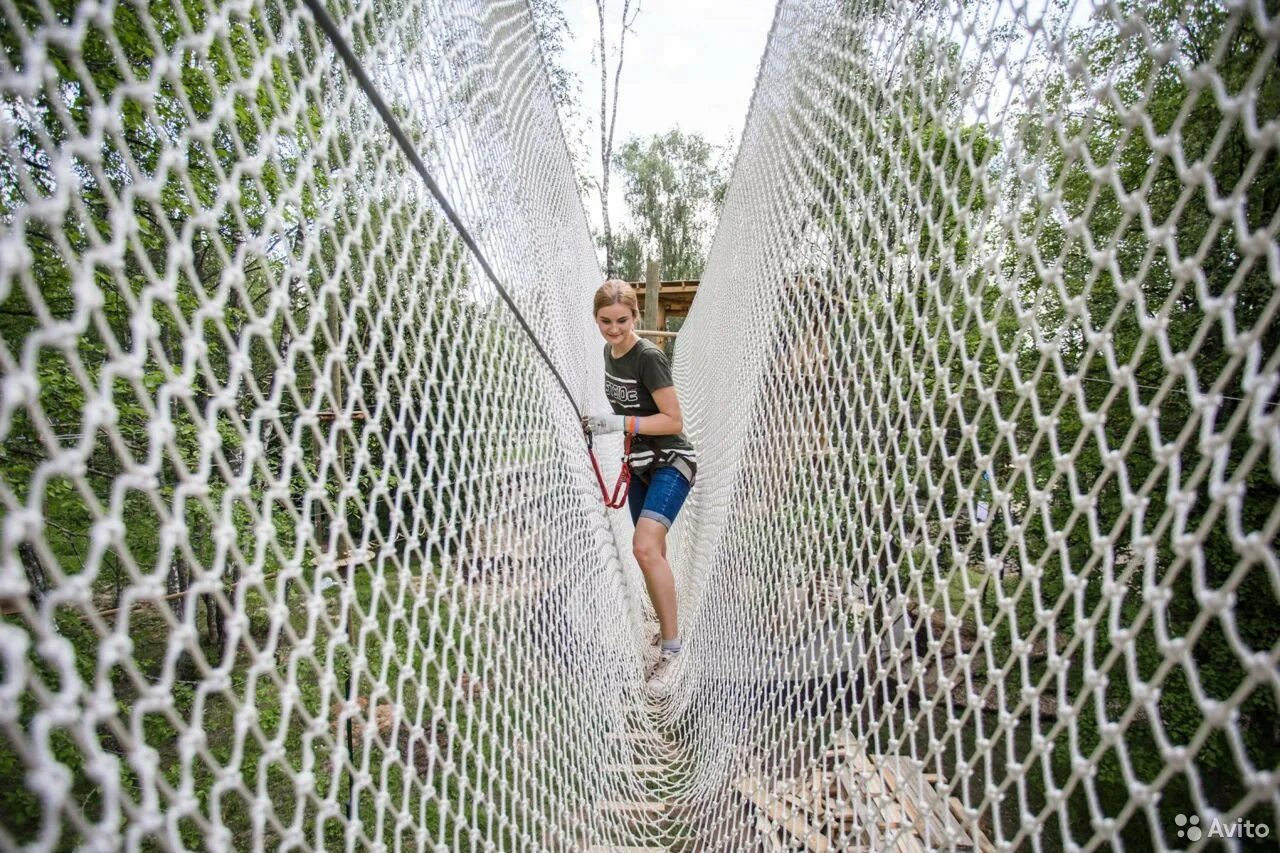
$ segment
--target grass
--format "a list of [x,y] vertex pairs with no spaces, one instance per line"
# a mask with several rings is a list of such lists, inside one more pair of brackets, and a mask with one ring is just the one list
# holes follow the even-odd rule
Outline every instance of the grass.
[[[137,760],[148,753],[172,795],[159,807],[174,819],[184,845],[279,848],[290,838],[323,850],[342,845],[350,831],[363,846],[424,838],[452,847],[464,835],[489,832],[491,806],[474,795],[486,780],[503,776],[492,738],[493,697],[483,696],[463,706],[455,689],[463,673],[476,674],[478,637],[450,614],[450,596],[433,594],[445,583],[434,565],[424,584],[423,574],[389,569],[356,572],[351,603],[356,637],[364,637],[355,693],[367,702],[354,723],[354,766],[346,757],[346,731],[338,723],[354,661],[340,622],[342,583],[319,593],[323,606],[309,610],[301,584],[293,584],[287,599],[287,630],[272,631],[270,600],[259,589],[245,588],[243,609],[249,628],[226,667],[219,664],[220,650],[201,638],[203,656],[228,677],[223,689],[210,689],[213,677],[185,653],[173,660],[174,682],[147,692],[162,679],[170,652],[171,620],[154,605],[140,606],[127,615],[131,655],[109,671],[119,725],[97,727],[97,748],[119,756],[119,779],[129,799],[136,802],[146,787]],[[49,740],[57,760],[71,772],[71,814],[47,816],[64,830],[55,849],[73,849],[85,840],[67,818],[79,813],[97,821],[103,806],[102,789],[86,768],[91,749],[74,740],[75,729],[54,727]],[[26,785],[0,787],[0,831],[19,844],[38,838],[43,810],[41,798]],[[81,679],[92,684],[102,642],[82,616],[68,610],[58,616],[59,634],[73,646]],[[28,738],[0,729],[0,775],[9,780],[27,779],[28,766],[18,751]],[[51,693],[59,682],[56,669],[32,653],[27,661]],[[20,699],[19,726],[27,730],[43,702],[28,690]],[[202,730],[204,744],[184,762],[183,736]],[[271,809],[254,813],[253,798],[270,802]],[[395,720],[389,706],[398,702],[406,720]],[[162,849],[155,837],[143,839],[143,849]],[[407,583],[403,606],[396,606],[402,579]],[[469,715],[465,731],[447,724]],[[414,738],[408,728],[419,719],[424,730]],[[195,798],[181,807],[183,785]]]

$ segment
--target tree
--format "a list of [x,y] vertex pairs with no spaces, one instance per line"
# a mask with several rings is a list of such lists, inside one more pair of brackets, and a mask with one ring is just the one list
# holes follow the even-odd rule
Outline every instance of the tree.
[[[1042,187],[1060,192],[1062,210],[1051,216],[1037,202],[1025,218],[1041,230],[1036,244],[1041,256],[1062,258],[1062,289],[1043,287],[1028,264],[1024,269],[1026,299],[1041,298],[1038,323],[1056,335],[1062,365],[1081,381],[1080,394],[1089,413],[1105,413],[1105,439],[1082,440],[1072,462],[1078,481],[1093,484],[1103,532],[1133,525],[1150,534],[1152,555],[1125,553],[1117,558],[1116,581],[1128,593],[1116,621],[1135,636],[1136,673],[1152,680],[1166,659],[1159,633],[1195,638],[1187,662],[1163,678],[1155,725],[1172,743],[1187,744],[1204,728],[1210,733],[1194,757],[1220,808],[1242,797],[1238,749],[1257,767],[1277,765],[1276,695],[1259,689],[1241,698],[1235,742],[1207,726],[1198,693],[1227,702],[1249,675],[1241,652],[1263,654],[1275,647],[1274,589],[1268,576],[1240,547],[1240,536],[1260,535],[1280,498],[1280,487],[1265,466],[1248,460],[1257,438],[1228,426],[1240,415],[1250,376],[1244,358],[1205,315],[1205,301],[1222,301],[1234,336],[1254,337],[1259,352],[1276,353],[1280,332],[1268,319],[1276,304],[1275,289],[1264,262],[1241,251],[1243,233],[1260,234],[1274,221],[1280,197],[1276,152],[1252,141],[1242,121],[1221,109],[1219,102],[1189,90],[1184,68],[1212,66],[1228,92],[1248,94],[1260,117],[1280,113],[1280,75],[1268,61],[1267,42],[1252,25],[1235,26],[1228,11],[1213,4],[1121,2],[1121,14],[1141,17],[1160,43],[1179,45],[1177,53],[1157,58],[1127,32],[1100,26],[1076,36],[1076,48],[1097,73],[1116,73],[1114,87],[1123,105],[1110,100],[1089,110],[1070,112],[1061,137],[1084,143],[1071,149],[1044,138],[1043,127],[1028,123],[1026,146],[1047,142]],[[1217,463],[1222,481],[1241,484],[1237,519],[1212,503],[1213,482],[1206,472],[1200,436],[1207,422],[1226,439]],[[1052,508],[1053,528],[1068,531],[1072,563],[1085,564],[1091,549],[1089,530],[1069,526],[1070,507],[1061,499]],[[1186,532],[1202,542],[1196,560],[1158,520],[1177,513],[1170,496],[1191,501]],[[1181,175],[1179,162],[1204,164],[1204,185],[1241,199],[1231,217],[1216,210],[1209,196]],[[1231,622],[1203,621],[1202,589],[1232,590]],[[1161,627],[1141,606],[1155,582],[1173,592]],[[1050,96],[1061,103],[1089,103],[1080,83],[1064,77],[1050,83]],[[1155,749],[1136,749],[1135,773],[1149,780],[1163,770]],[[1065,406],[1058,431],[1064,439],[1087,435],[1079,409]],[[1141,515],[1126,505],[1122,482],[1145,490]],[[1133,132],[1126,113],[1139,103],[1153,130]],[[1223,397],[1217,408],[1193,405],[1194,396],[1212,387]],[[1168,224],[1168,242],[1154,242],[1142,221]],[[1091,254],[1096,246],[1114,246],[1114,266],[1101,266]],[[1177,138],[1178,154],[1154,149],[1151,138]],[[1106,162],[1116,175],[1114,182],[1100,182],[1091,172]],[[1196,257],[1196,283],[1174,267]],[[1108,450],[1129,445],[1120,465],[1105,462]],[[1130,367],[1132,379],[1116,378],[1110,360]],[[1039,394],[1057,393],[1055,377],[1044,377]],[[1023,355],[1028,373],[1038,361],[1027,348]],[[1127,678],[1111,694],[1127,697]],[[1098,345],[1098,332],[1106,325],[1105,350]],[[1168,353],[1186,362],[1171,365]]]
[[633,138],[626,142],[615,161],[625,183],[625,197],[635,225],[635,232],[627,232],[620,242],[626,262],[640,267],[642,250],[647,249],[662,260],[664,278],[680,279],[699,277],[706,258],[707,242],[725,192],[726,180],[723,160],[716,158],[716,149],[699,135],[674,129],[645,139]]
[[632,12],[632,0],[623,0],[617,52],[617,60],[613,75],[612,90],[612,99],[609,98],[608,59],[606,32],[606,0],[596,0],[599,28],[598,55],[601,79],[600,106],[601,174],[597,187],[601,205],[606,274],[614,275],[613,238],[609,207],[609,190],[620,79],[625,53],[626,36],[640,11],[640,2],[636,0]]
[[581,89],[580,80],[561,63],[566,41],[571,38],[571,29],[562,7],[564,0],[529,0],[535,34],[542,53],[553,98],[558,111],[584,206],[593,193],[599,200],[603,232],[594,236],[605,253],[604,266],[607,274],[628,277],[627,273],[620,272],[618,252],[631,250],[620,246],[614,234],[609,204],[609,194],[614,160],[614,139],[621,75],[624,62],[626,40],[640,11],[640,0],[623,0],[619,22],[616,53],[609,50],[608,27],[609,12],[607,0],[596,0],[599,35],[593,46],[593,60],[600,68],[600,102],[598,118],[600,138],[599,175],[591,174],[583,127],[590,131],[594,119],[582,114],[579,99]]
[[564,0],[529,0],[536,38],[540,48],[553,101],[557,109],[580,193],[585,194],[594,184],[586,176],[588,155],[584,138],[585,119],[581,112],[581,80],[562,62],[566,42],[572,39],[572,31],[562,7]]
[[[278,652],[289,640],[260,619],[232,619],[291,596],[267,580],[278,575],[317,594],[317,552],[340,555],[404,532],[392,495],[430,519],[440,506],[425,492],[407,499],[397,486],[448,453],[457,433],[439,427],[445,413],[478,409],[477,392],[450,377],[488,362],[484,347],[460,346],[458,356],[406,363],[378,348],[389,328],[410,330],[419,353],[435,336],[487,345],[496,333],[467,291],[463,245],[438,224],[403,159],[388,160],[391,138],[361,96],[336,109],[349,90],[337,70],[304,87],[297,84],[331,47],[312,30],[279,52],[285,12],[272,6],[217,19],[199,2],[125,6],[86,28],[80,43],[48,47],[46,84],[30,93],[0,92],[7,127],[0,155],[0,225],[16,230],[28,257],[0,280],[0,372],[35,374],[35,393],[0,424],[0,514],[22,504],[39,507],[41,524],[16,543],[31,603],[20,602],[34,636],[50,622],[26,615],[47,593],[79,584],[86,600],[55,612],[44,643],[87,674],[96,667],[103,620],[127,627],[131,649],[107,676],[122,719],[128,717],[143,681],[161,678],[175,652],[178,672],[224,668],[242,679],[247,645]],[[105,725],[87,741],[60,729],[48,739],[72,780],[67,795],[88,815],[104,798],[102,780],[84,772],[100,753],[153,750],[179,773],[173,725],[157,718],[129,737]],[[27,73],[26,35],[79,14],[74,1],[19,5],[0,39],[7,67]],[[0,835],[30,841],[59,806],[20,784],[0,790]],[[171,608],[135,607],[120,595],[145,575],[167,579]],[[120,97],[131,75],[182,54],[147,97]],[[326,708],[330,689],[305,676],[294,683],[313,708]],[[0,734],[0,773],[19,780],[24,760]],[[224,27],[200,55],[182,53],[186,33],[211,31]],[[105,103],[120,103],[120,116],[98,137],[87,132]],[[94,520],[111,516],[121,531],[105,548],[95,545]],[[29,210],[59,192],[70,199],[56,216],[32,217]],[[34,642],[27,662],[45,680],[59,677]],[[197,769],[192,781],[203,803],[216,798],[211,777]],[[257,744],[249,743],[239,766],[249,780],[259,772]],[[28,725],[41,699],[27,691],[19,697],[21,725]],[[29,346],[52,327],[75,329],[55,346]],[[290,721],[286,746],[291,762],[300,761],[301,733]],[[179,688],[171,714],[192,715],[192,691]],[[116,238],[124,248],[109,264],[89,259]],[[208,748],[230,763],[226,731],[215,731]],[[233,833],[252,832],[247,815],[232,809],[227,821]],[[42,475],[73,453],[79,458],[75,474]],[[56,153],[70,141],[78,154],[68,169],[57,169]],[[327,663],[338,676],[353,669],[352,656],[340,652]],[[90,416],[94,401],[109,405],[110,423],[95,427]],[[268,687],[253,700],[266,715],[280,706]],[[208,634],[175,641],[175,628],[196,629],[203,614]],[[127,762],[119,768],[124,786],[139,788],[136,771]],[[242,582],[242,568],[250,564],[264,583]],[[245,75],[270,54],[270,74]],[[329,773],[317,785],[330,791],[342,774]],[[351,462],[323,451],[343,443]],[[213,696],[206,708],[218,713],[227,699]],[[310,817],[318,835],[334,824]],[[194,829],[186,828],[187,847],[200,843]],[[312,753],[327,764],[327,746],[319,744]],[[70,828],[62,846],[75,846],[77,830]],[[428,137],[405,116],[410,135]],[[344,318],[346,337],[329,333]],[[130,471],[136,485],[119,488]]]
[[[1274,286],[1260,252],[1243,249],[1274,222],[1280,193],[1276,156],[1221,99],[1191,87],[1186,68],[1211,68],[1222,90],[1251,105],[1260,123],[1280,112],[1280,79],[1257,21],[1212,4],[1126,2],[1070,39],[1087,72],[1054,75],[998,127],[975,123],[961,101],[983,69],[944,36],[899,47],[899,39],[857,42],[854,28],[841,54],[857,59],[794,80],[795,115],[836,115],[817,140],[828,153],[801,166],[815,201],[793,228],[807,252],[812,287],[840,295],[834,348],[882,335],[906,345],[904,362],[927,366],[882,413],[856,414],[876,435],[862,437],[914,461],[891,504],[918,507],[907,526],[938,541],[941,524],[965,523],[964,494],[1004,494],[991,530],[905,560],[885,542],[879,552],[922,608],[941,605],[948,585],[983,557],[1017,565],[1021,576],[1002,588],[1006,601],[962,603],[958,615],[989,630],[995,660],[1010,660],[1013,633],[1034,644],[1060,643],[1068,698],[1088,697],[1073,743],[1054,747],[1052,773],[1066,779],[1073,754],[1090,759],[1101,809],[1114,816],[1127,806],[1126,774],[1151,784],[1165,771],[1158,740],[1186,747],[1211,806],[1225,810],[1247,801],[1242,768],[1277,766],[1276,694],[1250,684],[1247,658],[1275,650],[1274,588],[1245,540],[1266,535],[1280,500],[1275,474],[1257,459],[1258,437],[1239,427],[1250,392],[1245,340],[1265,359],[1280,347]],[[1105,741],[1106,725],[1137,706],[1133,686],[1141,681],[1160,695],[1121,731],[1125,758]],[[1194,812],[1186,775],[1162,782],[1162,810]],[[1234,705],[1232,732],[1219,731],[1205,716],[1203,698]],[[1123,827],[1126,848],[1150,847],[1149,826],[1130,816]],[[833,361],[900,378],[872,349],[866,362],[835,352]],[[1213,619],[1203,604],[1207,590],[1231,595],[1230,618]],[[1043,696],[1053,688],[1046,661],[1033,660],[1026,676]],[[923,15],[927,9],[863,6],[866,15]],[[1210,431],[1222,438],[1212,476],[1202,439]],[[993,693],[982,661],[969,669],[979,692]],[[1236,507],[1213,494],[1216,480],[1239,489]],[[1019,168],[1011,149],[1036,153],[1036,169]],[[795,144],[813,144],[809,124],[794,121]],[[892,19],[873,31],[914,33],[912,25]],[[1174,659],[1164,637],[1184,638],[1187,652]],[[1101,690],[1085,682],[1091,667],[1110,678]],[[1209,388],[1222,396],[1216,406],[1192,403]],[[1103,79],[1116,94],[1101,99],[1088,82]],[[1001,201],[1018,226],[989,215]],[[1171,596],[1163,608],[1150,605],[1157,585]],[[1254,821],[1271,822],[1265,804],[1246,812]],[[1046,621],[1044,603],[1073,603]],[[1087,816],[1078,787],[1069,812]],[[873,536],[894,526],[882,520],[863,531]],[[1045,117],[1056,112],[1063,124],[1047,129]],[[1082,613],[1101,627],[1081,629]],[[992,815],[1012,829],[1009,811]],[[1143,20],[1140,34],[1120,22]],[[1211,300],[1222,318],[1205,318]]]
[[624,227],[615,236],[615,275],[624,280],[634,282],[643,279],[645,275],[645,242],[634,228]]

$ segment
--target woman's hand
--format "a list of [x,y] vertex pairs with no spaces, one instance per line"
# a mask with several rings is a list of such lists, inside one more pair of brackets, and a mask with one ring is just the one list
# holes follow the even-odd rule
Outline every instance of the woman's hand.
[[584,416],[582,420],[584,431],[595,435],[601,435],[625,431],[625,416],[606,414],[604,415],[592,415]]

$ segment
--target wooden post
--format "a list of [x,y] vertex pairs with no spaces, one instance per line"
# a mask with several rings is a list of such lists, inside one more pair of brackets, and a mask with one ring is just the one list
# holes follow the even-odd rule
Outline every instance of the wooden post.
[[660,262],[653,260],[648,260],[646,270],[645,301],[644,305],[643,328],[652,331],[660,331],[663,329],[659,326],[660,310]]

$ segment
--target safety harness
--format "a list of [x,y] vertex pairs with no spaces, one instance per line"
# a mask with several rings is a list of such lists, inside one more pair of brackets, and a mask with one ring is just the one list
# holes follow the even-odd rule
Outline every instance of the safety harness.
[[627,501],[631,476],[630,468],[628,461],[630,455],[633,433],[626,433],[624,439],[624,449],[620,472],[611,497],[606,485],[601,468],[593,448],[593,437],[590,431],[585,431],[588,451],[602,495],[606,507],[613,509],[621,508]]

